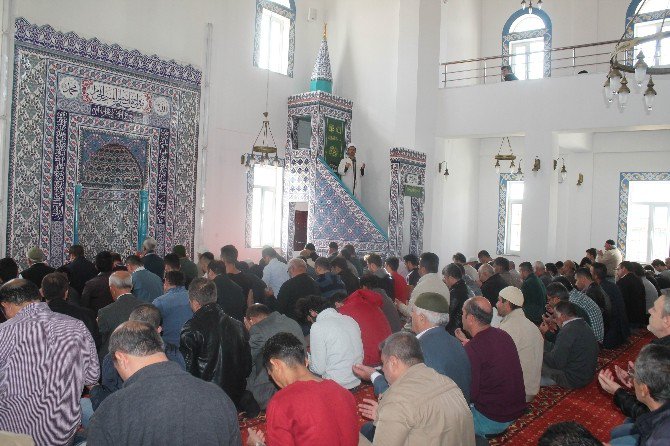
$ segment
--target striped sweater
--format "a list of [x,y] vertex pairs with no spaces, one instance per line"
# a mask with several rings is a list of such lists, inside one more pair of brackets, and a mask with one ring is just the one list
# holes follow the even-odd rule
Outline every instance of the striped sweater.
[[15,317],[0,325],[0,430],[30,435],[38,446],[43,445],[53,446],[70,444],[80,422],[81,413],[79,400],[84,385],[96,383],[99,375],[99,367],[94,341],[83,323],[71,317],[51,311],[46,303],[36,302],[25,306]]

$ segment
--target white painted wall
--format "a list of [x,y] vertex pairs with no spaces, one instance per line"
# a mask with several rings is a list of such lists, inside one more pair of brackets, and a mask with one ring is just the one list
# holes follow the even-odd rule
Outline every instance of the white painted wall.
[[[552,22],[553,30],[553,48],[614,40],[618,39],[624,31],[625,23],[625,16],[630,0],[548,0],[543,2],[543,9],[549,16]],[[501,54],[501,44],[502,28],[509,17],[518,10],[521,1],[513,0],[484,0],[481,24],[481,56],[492,56]]]
[[[599,246],[604,238],[615,237],[619,170],[670,170],[667,132],[658,130],[670,128],[670,103],[662,95],[670,90],[670,81],[656,78],[659,95],[655,112],[647,114],[635,96],[625,113],[605,105],[601,94],[602,74],[439,90],[435,89],[437,61],[500,54],[500,32],[507,17],[518,7],[518,0],[451,0],[445,5],[433,0],[297,0],[295,77],[270,74],[270,123],[282,155],[285,136],[287,96],[307,90],[324,20],[329,23],[329,43],[334,79],[334,93],[354,101],[353,139],[368,165],[364,203],[383,228],[388,225],[389,148],[402,145],[428,153],[425,247],[438,253],[445,263],[456,250],[472,256],[480,249],[496,250],[498,183],[491,161],[503,135],[511,135],[515,153],[524,157],[524,172],[528,172],[532,157],[540,156],[543,170],[527,176],[528,204],[524,211],[523,238],[538,241],[523,246],[521,258],[555,260],[554,256],[581,258],[584,247]],[[205,224],[203,247],[215,252],[225,243],[237,244],[243,258],[258,258],[259,251],[244,249],[245,202],[244,171],[238,157],[248,151],[258,131],[265,106],[266,72],[252,67],[252,55],[255,7],[253,1],[203,0],[192,2],[157,0],[103,2],[99,0],[61,0],[57,7],[47,0],[16,1],[14,15],[100,40],[202,67],[205,23],[214,23],[214,33]],[[628,0],[546,0],[545,5],[554,25],[554,47],[619,38]],[[559,186],[550,162],[560,154],[565,157],[570,175],[567,182]],[[451,173],[447,183],[437,172],[437,163],[446,159]],[[305,20],[308,6],[320,10],[317,23]],[[574,186],[579,170],[585,174],[584,186]]]
[[[617,239],[618,228],[620,172],[649,172],[670,171],[670,131],[640,131],[597,133],[593,135],[593,150],[586,152],[575,152],[567,154],[566,161],[570,171],[569,179],[561,188],[561,200],[560,207],[563,221],[559,230],[559,240],[563,240],[556,252],[556,258],[572,258],[579,261],[584,255],[584,250],[588,247],[600,248],[607,239]],[[582,186],[576,186],[577,174],[583,172],[585,180]]]
[[[628,110],[621,111],[612,105],[608,108],[603,101],[599,74],[441,90],[437,134],[446,139],[459,137],[470,142],[461,144],[471,146],[479,144],[478,195],[463,187],[463,193],[478,201],[476,247],[465,255],[474,255],[479,248],[495,251],[497,224],[498,180],[493,167],[493,159],[503,135],[522,135],[511,139],[515,154],[524,158],[523,170],[526,176],[521,259],[546,261],[569,258],[580,260],[588,246],[600,247],[605,239],[616,238],[618,211],[619,175],[620,171],[670,171],[670,131],[670,104],[667,99],[658,101],[652,113],[647,113],[641,104],[641,96],[633,96]],[[564,184],[558,184],[557,173],[552,170],[552,161],[559,155],[565,158],[569,177]],[[534,156],[540,156],[542,167],[538,173],[529,172]],[[584,173],[585,180],[582,186],[576,186],[578,173]],[[468,237],[469,232],[462,230],[452,237]],[[668,80],[660,80],[664,89],[670,91]],[[433,202],[434,209],[439,209],[442,203]]]
[[352,141],[356,143],[361,157],[366,163],[366,175],[363,193],[363,203],[383,229],[387,229],[388,223],[390,169],[389,148],[401,146],[428,153],[429,163],[433,163],[436,97],[435,88],[438,78],[440,19],[440,3],[433,0],[368,0],[364,2],[352,0],[337,0],[328,5],[329,44],[334,80],[334,94],[354,100],[352,131]]
[[618,200],[619,176],[620,172],[642,171],[649,172],[670,171],[670,131],[632,132],[618,132],[603,134],[595,134],[594,139],[593,216],[591,235],[592,243],[602,244],[607,238],[616,238],[618,211]]
[[[443,7],[440,60],[446,62],[483,57],[500,56],[502,49],[502,29],[508,18],[520,8],[520,0],[449,0]],[[548,0],[543,2],[543,9],[550,17],[552,24],[552,48],[557,48],[576,45],[591,44],[619,39],[624,31],[626,11],[631,0]],[[557,60],[564,58],[570,58],[573,53],[569,50],[553,53],[553,77],[574,75],[570,60]],[[613,45],[592,48],[578,49],[575,56],[591,55],[602,52],[609,52]],[[482,68],[483,64],[468,63],[459,65],[451,65],[450,71],[467,69]],[[588,59],[577,59],[577,63],[607,62],[608,56],[595,56]],[[576,70],[585,69],[592,73],[607,70],[607,64],[585,66]],[[449,82],[450,88],[479,82],[473,81]],[[487,62],[489,67],[500,67],[500,59]],[[468,76],[465,74],[453,75],[450,79]],[[489,81],[498,81],[490,77]]]
[[[478,196],[480,188],[480,142],[475,139],[456,139],[448,140],[436,137],[436,163],[429,166],[427,174],[435,179],[433,183],[434,198],[429,207],[430,212],[426,212],[426,220],[432,222],[430,230],[425,231],[425,250],[435,252],[440,258],[442,266],[450,262],[454,252],[462,252],[467,256],[477,252],[478,216],[479,203]],[[446,179],[438,173],[437,164],[441,161],[447,161],[450,176]]]
[[338,0],[328,3],[329,45],[334,80],[333,93],[353,100],[352,142],[356,144],[359,156],[366,164],[365,181],[363,185],[363,203],[382,228],[388,229],[388,199],[390,179],[389,149],[394,145],[396,114],[398,64],[399,0],[368,0],[364,2],[353,0]]
[[474,58],[482,56],[481,51],[482,4],[486,3],[487,11],[489,7],[488,2],[481,0],[450,0],[442,3],[441,11],[442,17],[440,48],[440,61],[444,62]]
[[[523,225],[521,254],[517,259],[551,261],[570,258],[580,261],[587,247],[601,247],[606,239],[616,239],[619,207],[619,174],[626,171],[670,171],[670,131],[640,131],[594,133],[592,147],[586,150],[561,147],[560,156],[564,157],[569,176],[563,184],[558,184],[558,172],[562,164],[559,160],[558,170],[553,172],[551,160],[543,161],[541,169],[550,171],[551,181],[556,187],[556,207],[555,228],[552,233],[555,238],[555,249],[547,250],[545,255],[536,255],[533,244],[541,243],[534,228]],[[456,169],[450,169],[450,180],[468,175],[466,183],[457,185],[455,198],[449,191],[451,184],[444,186],[444,198],[433,203],[433,219],[440,224],[432,235],[436,252],[447,257],[457,251],[465,252],[466,256],[475,255],[480,248],[495,252],[498,220],[498,179],[493,166],[493,156],[498,150],[500,138],[441,140],[437,143],[454,150],[458,155],[456,160],[447,155]],[[524,137],[511,137],[515,155],[524,158],[523,169],[527,181],[537,174],[531,172],[532,155],[525,162]],[[524,220],[535,213],[535,207],[527,191],[524,209]],[[579,172],[585,176],[582,186],[576,185]],[[472,153],[478,158],[473,165]],[[442,193],[438,187],[436,194]]]

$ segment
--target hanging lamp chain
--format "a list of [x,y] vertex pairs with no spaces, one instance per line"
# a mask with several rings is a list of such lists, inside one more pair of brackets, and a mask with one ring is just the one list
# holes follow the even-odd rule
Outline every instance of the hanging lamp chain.
[[[516,159],[516,156],[514,155],[509,137],[503,137],[500,144],[499,148],[498,153],[494,158],[498,161],[512,161]],[[507,141],[507,143],[509,150],[509,154],[504,154],[506,155],[501,154],[502,148],[505,141]]]
[[[252,152],[256,152],[268,155],[266,154],[277,153],[277,146],[270,127],[268,108],[269,110],[269,88],[270,70],[267,68],[266,87],[266,104],[265,111],[263,114],[263,124],[254,142]],[[261,134],[263,135],[260,146],[257,143]],[[271,138],[272,145],[269,144]]]

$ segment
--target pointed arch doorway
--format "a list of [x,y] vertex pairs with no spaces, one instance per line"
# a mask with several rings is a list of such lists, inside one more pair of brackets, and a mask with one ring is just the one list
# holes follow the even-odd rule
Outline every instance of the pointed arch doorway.
[[147,233],[148,209],[148,194],[146,190],[146,176],[140,163],[126,146],[115,143],[110,143],[103,146],[86,160],[82,159],[79,174],[79,181],[75,188],[75,207],[74,242],[85,245],[92,253],[108,250],[117,252],[123,256],[129,255],[138,250]]

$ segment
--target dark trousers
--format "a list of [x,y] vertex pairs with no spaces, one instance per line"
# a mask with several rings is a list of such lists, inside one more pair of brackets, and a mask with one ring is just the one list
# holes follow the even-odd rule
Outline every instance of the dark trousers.
[[367,422],[361,427],[360,432],[368,441],[373,442],[374,442],[374,437],[376,429],[376,428],[372,422]]

